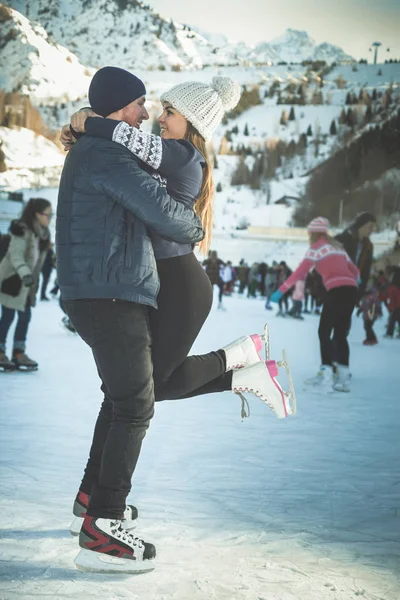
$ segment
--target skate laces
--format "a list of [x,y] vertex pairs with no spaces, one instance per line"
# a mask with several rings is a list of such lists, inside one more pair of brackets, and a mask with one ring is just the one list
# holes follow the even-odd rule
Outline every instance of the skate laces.
[[241,401],[241,416],[242,420],[249,417],[250,415],[250,407],[248,402],[244,395],[239,391],[234,392],[240,397]]
[[122,527],[122,523],[121,520],[111,521],[111,531],[112,535],[121,540],[134,546],[134,547],[143,548],[144,544],[143,540],[135,536]]

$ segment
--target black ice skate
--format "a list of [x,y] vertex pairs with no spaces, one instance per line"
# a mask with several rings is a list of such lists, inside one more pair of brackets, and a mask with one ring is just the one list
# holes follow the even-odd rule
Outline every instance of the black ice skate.
[[0,371],[6,372],[10,372],[16,369],[16,367],[14,363],[8,359],[7,355],[2,351],[0,351]]
[[[75,536],[79,535],[83,522],[86,515],[89,502],[89,495],[79,491],[75,499],[73,509],[74,518],[69,528],[71,535]],[[123,515],[121,518],[122,527],[128,531],[135,529],[137,525],[138,511],[136,507],[132,505],[127,505]]]
[[108,573],[139,573],[154,570],[154,564],[152,560],[156,555],[156,550],[153,544],[146,542],[128,532],[123,528],[120,520],[93,517],[86,515],[80,532],[79,543],[81,549],[75,560],[77,568],[86,571]]
[[13,354],[12,361],[17,369],[21,371],[36,371],[38,368],[38,363],[30,358],[22,351],[14,351]]

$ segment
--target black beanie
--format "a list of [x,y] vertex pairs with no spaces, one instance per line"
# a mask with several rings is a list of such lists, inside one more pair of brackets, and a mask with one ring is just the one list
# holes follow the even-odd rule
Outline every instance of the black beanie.
[[144,83],[137,77],[131,73],[123,69],[116,67],[107,66],[98,70],[94,76],[91,82],[88,95],[90,104],[93,110],[98,114],[105,117],[123,108],[135,100],[146,94],[146,89]]
[[376,219],[371,213],[367,212],[362,212],[355,217],[351,225],[352,228],[357,230],[359,229],[366,224],[372,222],[376,222]]

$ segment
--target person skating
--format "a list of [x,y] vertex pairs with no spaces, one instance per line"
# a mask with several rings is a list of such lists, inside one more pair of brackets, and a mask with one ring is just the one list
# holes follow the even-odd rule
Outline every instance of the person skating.
[[362,212],[357,215],[351,223],[348,228],[341,233],[335,236],[335,239],[339,241],[351,259],[360,271],[359,293],[359,298],[361,298],[365,292],[367,286],[371,271],[373,256],[373,245],[370,238],[376,224],[376,219],[370,212]]
[[378,291],[373,282],[369,286],[360,301],[359,308],[357,311],[357,317],[362,313],[366,337],[363,342],[363,345],[376,345],[378,342],[373,326],[375,322],[382,314],[382,309]]
[[[0,322],[0,368],[9,371],[16,369],[25,370],[34,370],[38,369],[38,363],[26,354],[26,344],[31,314],[31,310],[35,305],[40,273],[50,242],[49,224],[52,216],[52,208],[49,201],[41,198],[31,198],[25,206],[19,219],[12,221],[10,227],[10,241],[7,252],[0,264],[0,303],[2,307],[2,312]],[[6,355],[6,340],[8,333],[16,314],[18,319],[14,335],[13,347],[11,361]]]
[[42,276],[42,281],[40,295],[40,299],[43,301],[48,301],[49,299],[46,294],[47,288],[52,271],[55,266],[55,254],[51,245],[47,252],[45,259],[43,263],[41,272]]
[[[88,507],[79,537],[81,550],[75,560],[77,566],[84,569],[134,572],[154,569],[155,546],[125,531],[122,524],[132,477],[140,453],[142,442],[154,413],[154,392],[149,307],[155,307],[159,284],[152,244],[146,227],[179,243],[188,245],[201,241],[204,235],[201,222],[192,209],[174,201],[160,184],[142,169],[122,145],[84,135],[70,150],[65,162],[59,189],[56,230],[57,275],[64,307],[79,335],[92,349],[105,397],[96,425],[96,431],[106,420],[107,432],[103,445],[97,482],[89,491]],[[105,67],[97,72],[90,85],[89,96],[107,116],[136,126],[149,117],[144,105],[146,89],[142,81],[127,71],[113,67]]]
[[[278,302],[282,297],[299,279],[305,280],[308,272],[313,268],[321,275],[326,292],[318,331],[320,343],[321,365],[316,377],[307,381],[311,384],[320,386],[327,383],[339,391],[349,391],[348,373],[349,369],[349,348],[347,340],[350,319],[358,298],[358,285],[359,271],[350,258],[339,243],[328,235],[329,222],[326,218],[318,217],[309,223],[308,228],[310,247],[306,254],[304,259],[297,269],[273,295],[270,300]],[[338,363],[334,370],[331,336],[332,330],[337,347],[338,357]]]
[[393,338],[394,332],[395,327],[397,322],[399,329],[399,338],[400,336],[400,268],[398,267],[394,269],[394,270],[390,284],[387,290],[387,307],[389,311],[389,319],[386,333],[385,338]]

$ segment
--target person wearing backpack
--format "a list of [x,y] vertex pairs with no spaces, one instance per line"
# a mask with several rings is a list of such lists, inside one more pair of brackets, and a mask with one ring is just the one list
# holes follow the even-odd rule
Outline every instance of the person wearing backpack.
[[[5,370],[21,369],[26,370],[36,370],[38,366],[37,362],[29,358],[25,353],[26,341],[31,315],[31,308],[35,305],[40,273],[50,242],[49,224],[52,216],[52,208],[50,202],[42,198],[31,198],[24,208],[20,218],[11,222],[9,230],[9,240],[5,255],[0,262],[0,303],[2,308],[0,322],[0,369]],[[10,361],[6,354],[6,339],[16,313],[18,317],[14,338],[12,356]],[[6,246],[7,240],[3,240]]]

